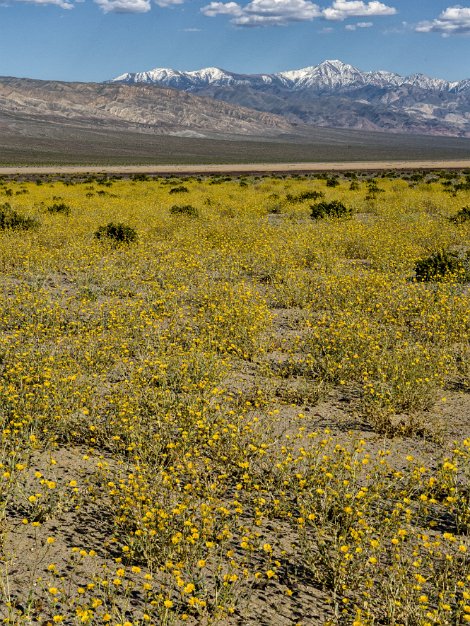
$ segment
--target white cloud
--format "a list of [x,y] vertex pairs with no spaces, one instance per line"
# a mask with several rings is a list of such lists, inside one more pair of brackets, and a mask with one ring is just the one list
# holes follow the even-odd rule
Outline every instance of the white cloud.
[[365,28],[369,28],[373,26],[373,22],[360,22],[356,24],[349,24],[345,26],[345,30],[352,31],[356,31],[354,30]]
[[[93,0],[97,4],[104,13],[145,13],[151,10],[151,0]],[[65,9],[70,9],[74,8],[73,0],[14,0],[17,2],[21,2],[38,5],[55,5]],[[186,0],[154,0],[158,6],[165,8],[181,4]],[[85,0],[75,0],[75,3],[82,2]]]
[[[331,6],[322,10],[319,6],[310,0],[252,0],[246,4],[233,1],[226,2],[212,1],[201,9],[202,13],[210,18],[219,15],[227,15],[232,17],[231,22],[239,26],[253,26],[284,25],[295,22],[310,21],[318,17],[333,21],[342,21],[349,18],[383,16],[397,14],[396,9],[377,0],[366,2],[362,0],[334,0]],[[358,25],[367,23],[363,22],[355,25],[351,30],[368,27],[369,26]]]
[[431,21],[424,21],[419,23],[414,30],[425,33],[434,32],[440,33],[444,36],[449,36],[455,34],[470,34],[470,7],[453,6],[446,9],[440,14],[438,18]]
[[385,35],[394,34],[403,34],[408,32],[413,29],[415,28],[407,22],[402,20],[401,25],[398,25],[394,26],[384,29],[381,33]]
[[304,20],[312,19],[320,14],[318,6],[309,0],[252,0],[245,8],[245,12],[255,14],[276,17],[283,17],[287,19]]
[[222,2],[211,2],[210,4],[205,6],[201,8],[201,12],[206,16],[210,17],[214,17],[218,15],[226,15],[237,16],[242,14],[243,12],[242,8],[235,2],[230,2],[226,3]]
[[255,26],[286,25],[293,22],[311,21],[315,18],[320,16],[321,12],[318,6],[309,0],[251,0],[248,4],[242,6],[235,2],[212,2],[201,9],[202,13],[209,17],[213,17],[217,15],[228,15],[232,16],[232,23],[241,26]]
[[322,13],[323,17],[328,20],[341,21],[353,17],[363,17],[384,16],[393,15],[397,13],[396,9],[376,0],[369,2],[365,2],[362,0],[334,0],[332,6],[323,10]]
[[94,0],[94,1],[104,13],[144,13],[151,10],[150,0]]
[[155,0],[155,3],[159,6],[163,8],[170,7],[176,5],[182,4],[185,0]]
[[32,4],[40,6],[50,5],[54,5],[67,10],[75,8],[74,7],[73,3],[66,0],[15,0],[21,2]]

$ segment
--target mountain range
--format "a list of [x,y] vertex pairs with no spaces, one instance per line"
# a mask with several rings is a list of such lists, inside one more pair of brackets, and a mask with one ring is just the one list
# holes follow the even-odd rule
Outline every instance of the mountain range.
[[278,86],[298,90],[308,88],[320,91],[355,88],[368,85],[383,88],[400,87],[404,85],[440,92],[461,93],[466,91],[470,94],[470,79],[452,82],[429,77],[423,74],[415,74],[404,77],[398,74],[386,71],[364,72],[339,60],[327,60],[316,66],[272,74],[239,74],[213,67],[186,72],[164,68],[158,68],[149,71],[124,74],[115,78],[112,82],[159,84],[189,91],[194,91],[204,86],[215,86],[248,85],[254,87]]
[[[188,73],[192,82],[180,72],[175,76],[168,70],[158,72],[161,80],[165,75],[169,83],[122,79],[101,83],[76,83],[8,77],[0,77],[0,163],[140,162],[165,163],[299,161],[315,161],[466,158],[470,155],[469,96],[464,83],[433,83],[433,90],[401,84],[393,90],[368,84],[358,87],[353,70],[339,72],[342,66],[324,64],[316,74],[323,76],[323,87],[301,87],[307,83],[312,86],[312,72],[284,72],[283,86],[265,77],[254,77],[252,84],[235,84],[234,76],[227,78],[220,69]],[[408,105],[416,107],[417,93],[435,111],[455,104],[452,117],[428,118],[425,123],[404,110],[403,103],[406,99],[403,93],[408,93]],[[175,83],[184,79],[186,88],[175,88]]]
[[315,66],[272,74],[242,74],[214,68],[185,72],[161,67],[150,71],[122,74],[109,82],[133,85],[151,85],[164,86],[265,112],[283,116],[291,123],[330,127],[375,130],[393,132],[470,137],[470,79],[448,81],[419,74],[405,76],[385,71],[365,72],[338,60],[327,60]]

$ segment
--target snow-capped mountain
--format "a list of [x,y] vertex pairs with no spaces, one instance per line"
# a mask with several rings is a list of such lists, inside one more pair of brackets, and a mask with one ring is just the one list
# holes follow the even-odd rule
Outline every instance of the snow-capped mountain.
[[291,123],[333,127],[470,137],[470,79],[452,82],[419,74],[404,76],[389,71],[377,71],[365,72],[351,65],[338,60],[327,60],[317,65],[301,69],[269,74],[240,74],[213,67],[189,72],[160,68],[145,72],[125,73],[109,82],[155,85],[162,87],[169,87],[266,112],[280,114],[287,118]]
[[222,85],[241,84],[242,80],[235,74],[216,68],[207,68],[195,71],[186,72],[165,68],[157,68],[148,71],[133,73],[127,73],[117,77],[109,82],[115,82],[131,84],[155,84],[189,91],[194,87],[198,87],[210,85]]
[[332,60],[324,62],[317,66],[313,66],[297,70],[283,72],[276,75],[277,78],[286,82],[284,83],[294,89],[299,89],[321,87],[335,88],[348,86],[354,84],[365,84],[365,78],[364,74],[354,67],[336,60]]
[[187,90],[197,89],[203,86],[223,86],[246,85],[254,86],[277,85],[295,90],[310,89],[340,89],[365,86],[388,87],[411,86],[430,91],[457,92],[470,91],[470,79],[454,82],[432,78],[422,74],[414,74],[404,77],[392,72],[382,71],[363,72],[355,67],[338,60],[326,60],[318,65],[274,74],[239,74],[213,67],[187,72],[164,68],[157,68],[149,71],[123,74],[113,79],[112,82],[155,84]]

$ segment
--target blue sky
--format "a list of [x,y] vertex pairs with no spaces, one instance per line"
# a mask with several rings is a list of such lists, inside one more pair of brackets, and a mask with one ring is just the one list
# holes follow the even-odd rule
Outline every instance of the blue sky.
[[365,70],[383,69],[404,74],[419,72],[453,80],[470,78],[470,2],[455,4],[448,0],[234,0],[0,0],[0,75],[62,80],[103,81],[127,71],[149,70],[158,66],[190,71],[211,65],[238,72],[274,72],[314,65],[325,59],[339,59]]

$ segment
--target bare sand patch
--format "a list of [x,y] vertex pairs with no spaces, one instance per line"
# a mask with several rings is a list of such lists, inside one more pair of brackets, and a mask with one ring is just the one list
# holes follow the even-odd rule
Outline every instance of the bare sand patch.
[[333,171],[347,171],[390,170],[431,169],[459,169],[470,168],[470,160],[424,160],[422,161],[379,161],[315,163],[279,163],[237,164],[173,165],[86,166],[36,166],[0,167],[0,175],[82,174],[87,173],[126,174],[219,174],[278,173],[287,173]]

